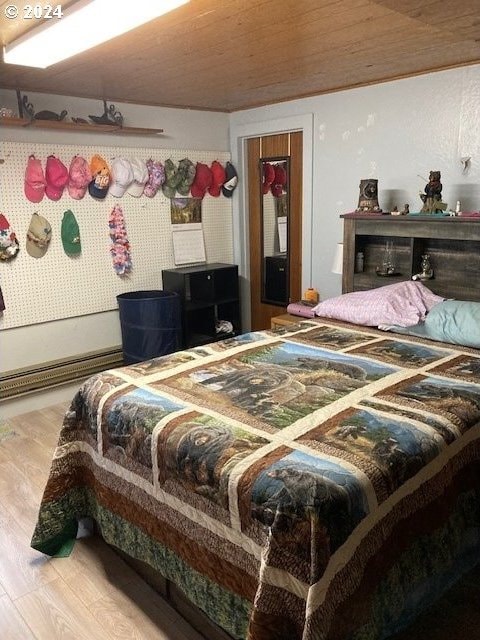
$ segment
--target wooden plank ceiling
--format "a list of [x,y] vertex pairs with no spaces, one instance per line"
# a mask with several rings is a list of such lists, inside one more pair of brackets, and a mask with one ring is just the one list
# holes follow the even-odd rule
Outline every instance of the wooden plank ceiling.
[[[146,104],[224,111],[228,112],[437,70],[480,62],[480,0],[268,0],[190,0],[189,4],[127,34],[44,70],[0,64],[0,87],[32,91]],[[4,45],[31,26],[31,21],[6,20],[3,9],[11,2],[1,0],[0,36]]]

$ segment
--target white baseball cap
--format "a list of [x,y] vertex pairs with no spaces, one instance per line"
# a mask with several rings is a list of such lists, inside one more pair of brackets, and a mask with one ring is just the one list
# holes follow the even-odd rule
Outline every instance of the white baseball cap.
[[110,194],[116,197],[122,197],[133,182],[134,178],[134,172],[130,162],[126,159],[120,157],[113,160],[111,164],[111,181],[109,191]]
[[131,196],[138,197],[142,196],[145,186],[148,181],[149,176],[147,167],[145,162],[136,158],[131,161],[131,166],[133,173],[134,178],[127,191]]

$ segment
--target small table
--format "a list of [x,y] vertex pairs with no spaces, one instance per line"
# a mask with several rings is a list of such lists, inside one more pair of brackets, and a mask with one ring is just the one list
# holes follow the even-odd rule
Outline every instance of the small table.
[[271,318],[271,329],[274,329],[280,326],[285,326],[291,324],[295,324],[304,319],[298,316],[288,314],[284,314]]

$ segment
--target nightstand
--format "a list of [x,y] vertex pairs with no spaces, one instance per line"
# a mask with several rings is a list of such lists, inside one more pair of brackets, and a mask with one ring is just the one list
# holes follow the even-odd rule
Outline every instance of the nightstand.
[[[172,269],[163,269],[162,274],[163,288],[167,291],[172,291],[179,294],[181,303],[183,334],[183,347],[188,348],[202,345],[237,335],[241,333],[239,288],[238,283],[238,266],[229,264],[215,263]],[[231,331],[218,333],[216,329],[217,321],[227,321],[231,326]]]

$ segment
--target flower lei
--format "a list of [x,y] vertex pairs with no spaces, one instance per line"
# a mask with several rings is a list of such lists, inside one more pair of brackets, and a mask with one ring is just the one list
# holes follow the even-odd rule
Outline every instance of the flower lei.
[[122,208],[118,205],[115,205],[110,214],[109,221],[109,232],[112,243],[110,250],[113,260],[113,267],[116,273],[121,276],[129,273],[132,268],[132,264],[130,254],[130,247],[125,226],[125,222]]

